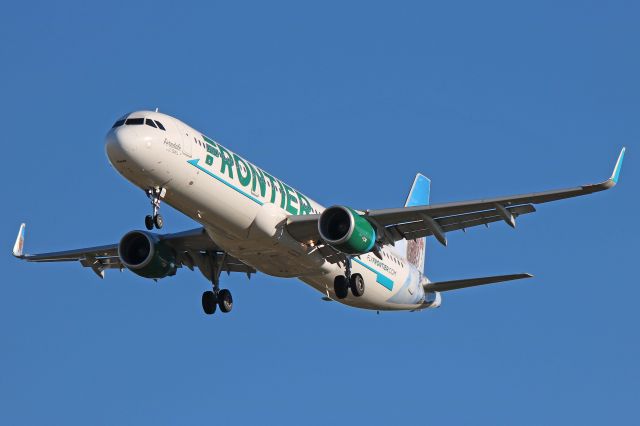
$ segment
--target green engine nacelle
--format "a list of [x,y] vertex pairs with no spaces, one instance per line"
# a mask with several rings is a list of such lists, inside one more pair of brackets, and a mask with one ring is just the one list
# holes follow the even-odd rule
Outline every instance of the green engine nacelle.
[[354,255],[358,255],[370,252],[374,247],[376,240],[376,231],[371,223],[365,218],[352,209],[341,206],[334,206],[327,209],[322,213],[318,222],[318,228],[320,235],[325,242],[343,253]]
[[171,248],[161,241],[159,237],[155,234],[142,231],[131,231],[122,238],[118,246],[118,252],[120,260],[122,264],[137,275],[147,278],[157,279],[175,275],[177,269],[175,253]]

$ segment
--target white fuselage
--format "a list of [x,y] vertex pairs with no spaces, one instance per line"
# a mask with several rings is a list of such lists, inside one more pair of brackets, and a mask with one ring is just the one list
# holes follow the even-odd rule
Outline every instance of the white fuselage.
[[[341,266],[327,262],[313,245],[300,243],[289,235],[284,227],[287,215],[321,213],[325,208],[303,194],[177,119],[159,112],[141,111],[128,114],[128,118],[149,118],[159,121],[166,130],[144,125],[123,125],[110,130],[106,138],[107,155],[113,167],[128,180],[144,190],[157,187],[166,188],[165,202],[201,224],[216,244],[233,256],[262,272],[273,276],[298,278],[327,296],[337,300],[334,293],[334,278],[345,273]],[[427,307],[423,285],[427,280],[423,274],[392,250],[384,248],[382,261],[370,253],[353,258],[352,270],[364,278],[366,290],[363,296],[355,297],[351,294],[340,302],[356,307],[379,310],[413,310]]]

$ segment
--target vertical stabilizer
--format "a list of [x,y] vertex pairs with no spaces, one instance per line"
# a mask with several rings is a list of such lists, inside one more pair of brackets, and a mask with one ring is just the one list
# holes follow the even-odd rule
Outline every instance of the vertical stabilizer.
[[[414,206],[429,205],[431,180],[418,172],[415,178],[404,207]],[[420,272],[424,272],[425,255],[426,245],[426,237],[414,240],[406,241],[404,250],[401,254],[405,256],[409,263],[413,264]],[[404,247],[398,246],[399,251]]]

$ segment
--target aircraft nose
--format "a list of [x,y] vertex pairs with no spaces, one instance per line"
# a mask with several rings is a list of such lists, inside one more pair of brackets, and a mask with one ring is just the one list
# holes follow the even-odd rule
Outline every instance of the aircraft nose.
[[110,130],[106,136],[105,151],[111,165],[122,175],[131,180],[140,173],[145,171],[149,166],[148,162],[149,158],[147,145],[149,145],[139,133],[137,126],[128,126],[124,125]]
[[107,155],[112,164],[116,164],[133,156],[137,150],[138,138],[135,128],[128,126],[122,126],[110,130],[106,137],[106,145],[105,147]]

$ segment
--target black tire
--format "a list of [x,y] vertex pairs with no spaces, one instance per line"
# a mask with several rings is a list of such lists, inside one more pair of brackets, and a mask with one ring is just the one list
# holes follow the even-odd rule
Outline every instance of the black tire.
[[334,291],[338,299],[345,299],[348,295],[348,288],[349,288],[347,279],[344,275],[340,275],[334,278]]
[[221,312],[226,313],[230,312],[233,307],[233,301],[232,296],[230,291],[226,289],[221,289],[218,294],[218,302]]
[[350,285],[351,289],[354,296],[359,297],[363,295],[365,291],[365,285],[363,277],[359,274],[354,274],[351,276]]
[[163,225],[163,219],[162,215],[158,214],[154,217],[154,219],[153,220],[156,228],[158,229],[162,229]]
[[203,310],[207,315],[211,315],[215,313],[217,305],[217,299],[215,295],[212,291],[205,291],[202,296],[202,304]]
[[145,218],[145,226],[148,230],[152,230],[154,226],[154,220],[152,216],[151,215],[147,215]]

